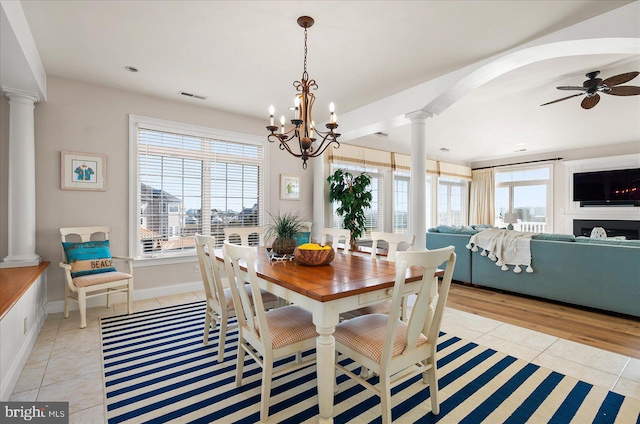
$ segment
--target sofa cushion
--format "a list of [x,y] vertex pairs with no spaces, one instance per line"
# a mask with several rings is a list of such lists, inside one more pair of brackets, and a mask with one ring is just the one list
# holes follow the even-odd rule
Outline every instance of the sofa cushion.
[[576,237],[572,234],[564,234],[544,233],[537,233],[532,236],[532,240],[541,240],[556,241],[571,242],[575,241]]
[[74,278],[81,276],[110,272],[114,272],[117,270],[113,267],[112,256],[110,250],[109,240],[103,241],[91,241],[82,243],[72,242],[62,242],[63,246],[68,262],[71,266],[71,277]]
[[633,247],[640,248],[640,240],[630,240],[610,239],[594,238],[588,237],[580,236],[575,238],[575,242],[578,243],[592,244],[611,245]]
[[443,225],[439,225],[437,228],[437,232],[441,233],[456,234],[460,234],[462,231],[462,227],[454,226]]

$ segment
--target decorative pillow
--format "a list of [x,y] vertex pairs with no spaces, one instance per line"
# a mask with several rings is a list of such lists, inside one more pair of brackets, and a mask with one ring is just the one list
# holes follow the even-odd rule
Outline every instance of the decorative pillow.
[[481,229],[497,228],[489,224],[475,224],[470,226],[475,229]]
[[113,267],[112,257],[108,240],[104,241],[91,241],[82,243],[68,242],[62,242],[63,246],[68,262],[71,266],[71,276],[74,278],[81,276],[116,271],[115,267]]
[[602,227],[594,227],[591,232],[590,237],[593,238],[606,239],[607,235],[606,230]]
[[440,225],[437,227],[439,233],[460,234],[462,231],[462,227],[450,226],[444,225]]
[[296,246],[299,246],[303,244],[311,242],[310,241],[310,232],[298,232],[294,237],[295,243],[296,241]]
[[433,227],[431,228],[430,228],[426,231],[431,232],[438,232],[438,228],[437,227]]

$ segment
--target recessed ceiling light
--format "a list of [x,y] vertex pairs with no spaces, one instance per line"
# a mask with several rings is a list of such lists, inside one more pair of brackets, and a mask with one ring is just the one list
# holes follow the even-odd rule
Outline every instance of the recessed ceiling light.
[[383,132],[377,132],[373,134],[381,138],[387,138],[388,136],[388,134]]
[[137,73],[135,72],[139,72],[137,68],[132,66],[125,66],[125,69],[130,72]]
[[515,150],[513,151],[516,152],[524,152],[528,149],[524,148],[523,149]]
[[525,146],[525,143],[521,142],[522,143],[517,143],[517,146]]
[[439,149],[440,151],[444,152],[448,152],[451,151],[447,148],[443,147]]

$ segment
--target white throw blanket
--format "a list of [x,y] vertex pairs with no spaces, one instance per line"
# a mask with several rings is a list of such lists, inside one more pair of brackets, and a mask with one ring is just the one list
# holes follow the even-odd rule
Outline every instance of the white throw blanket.
[[527,266],[526,271],[532,274],[530,245],[531,237],[536,233],[528,233],[495,228],[491,228],[480,232],[472,236],[469,243],[466,247],[475,252],[482,248],[481,256],[487,256],[505,271],[509,269],[507,265],[515,265],[513,272],[520,273],[522,270],[519,265]]

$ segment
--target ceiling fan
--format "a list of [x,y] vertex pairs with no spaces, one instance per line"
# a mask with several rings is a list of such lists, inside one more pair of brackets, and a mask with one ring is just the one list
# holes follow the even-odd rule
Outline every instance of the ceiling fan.
[[582,86],[560,86],[555,88],[562,90],[578,90],[583,92],[545,103],[540,106],[548,105],[579,96],[586,95],[581,104],[582,109],[592,109],[600,100],[599,92],[612,95],[621,96],[625,96],[640,95],[640,87],[636,86],[617,86],[631,80],[640,74],[640,72],[630,72],[617,75],[605,79],[597,78],[601,71],[593,71],[584,75],[589,79],[585,81]]

